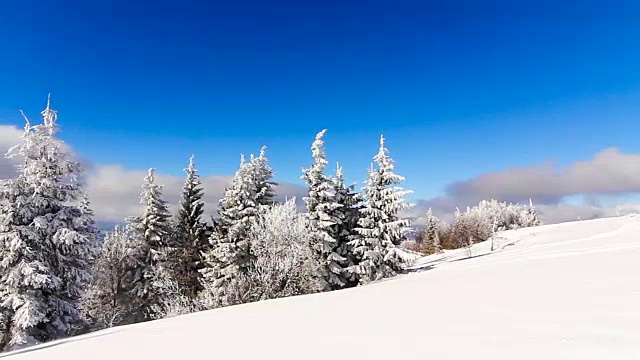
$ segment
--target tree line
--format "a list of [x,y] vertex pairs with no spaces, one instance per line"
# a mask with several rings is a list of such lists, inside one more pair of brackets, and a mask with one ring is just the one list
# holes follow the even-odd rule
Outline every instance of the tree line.
[[19,144],[10,149],[5,156],[17,162],[18,177],[0,181],[0,350],[10,350],[94,330],[260,300],[342,289],[365,284],[396,275],[412,257],[404,248],[430,254],[453,248],[466,247],[493,237],[497,231],[540,225],[535,207],[485,201],[465,212],[455,211],[453,224],[445,224],[428,211],[425,226],[413,240],[408,240],[415,219],[402,217],[402,211],[414,205],[404,200],[411,192],[398,186],[405,179],[396,173],[382,135],[364,186],[359,190],[345,183],[343,169],[338,165],[330,175],[324,145],[325,130],[319,131],[311,145],[312,164],[302,170],[301,178],[308,185],[308,193],[303,199],[306,211],[298,212],[294,198],[280,203],[275,200],[277,184],[263,146],[257,155],[242,156],[239,167],[218,203],[217,216],[206,221],[203,201],[204,191],[193,156],[185,170],[185,180],[177,214],[172,216],[152,167],[143,181],[140,201],[144,206],[142,213],[125,219],[124,223],[103,235],[97,231],[89,198],[83,190],[83,169],[57,137],[57,114],[48,101],[40,124],[33,125],[28,118]]
[[89,199],[83,188],[83,169],[57,137],[57,114],[48,101],[40,124],[32,125],[28,117],[20,143],[9,150],[6,156],[17,161],[18,177],[0,181],[0,349],[10,350],[96,329],[150,320],[195,311],[273,298],[342,289],[364,284],[398,274],[410,257],[401,249],[414,219],[401,217],[401,211],[413,205],[403,199],[410,192],[398,186],[405,178],[394,173],[394,164],[381,135],[380,144],[361,192],[345,182],[342,168],[338,166],[332,176],[327,171],[328,162],[324,149],[325,130],[318,133],[311,147],[312,163],[302,171],[302,178],[308,186],[308,194],[303,199],[307,212],[298,212],[293,199],[283,202],[274,201],[276,185],[264,146],[256,156],[241,157],[240,165],[218,205],[218,216],[207,222],[204,218],[203,190],[193,156],[185,170],[186,176],[178,213],[172,217],[152,167],[144,179],[140,198],[145,210],[101,237],[96,229]]
[[[477,206],[467,207],[465,212],[458,209],[454,212],[452,223],[446,223],[434,215],[431,209],[428,209],[424,228],[416,233],[415,239],[405,242],[404,246],[412,250],[418,251],[426,255],[439,253],[446,249],[470,248],[473,244],[489,240],[494,240],[497,232],[542,225],[542,223],[538,217],[538,213],[531,200],[528,206],[513,203],[501,202],[493,200],[482,200]],[[493,241],[491,250],[494,250]]]

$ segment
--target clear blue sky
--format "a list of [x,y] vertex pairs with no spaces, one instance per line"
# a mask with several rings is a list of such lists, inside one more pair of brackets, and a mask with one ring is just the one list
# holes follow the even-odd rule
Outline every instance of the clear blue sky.
[[489,171],[553,160],[565,164],[588,158],[606,146],[617,146],[626,152],[639,152],[640,114],[640,1],[259,1],[5,1],[0,6],[0,123],[23,125],[17,110],[22,109],[35,118],[51,91],[54,107],[60,111],[61,136],[80,154],[100,164],[120,164],[135,170],[153,166],[166,173],[180,173],[193,151],[203,173],[233,173],[241,152],[255,152],[265,142],[279,179],[297,182],[300,168],[309,164],[309,144],[318,130],[327,127],[327,150],[331,161],[341,161],[351,181],[362,181],[381,132],[387,135],[389,148],[401,173],[419,198],[436,195],[447,183]]

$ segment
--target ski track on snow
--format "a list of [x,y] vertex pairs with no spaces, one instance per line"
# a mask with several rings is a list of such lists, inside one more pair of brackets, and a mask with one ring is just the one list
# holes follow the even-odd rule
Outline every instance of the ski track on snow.
[[[640,241],[587,247],[581,247],[578,251],[574,248],[563,250],[541,251],[547,249],[560,248],[601,239],[613,238],[628,231],[632,228],[637,228],[635,232],[640,233],[640,222],[634,217],[627,219],[622,218],[618,227],[612,230],[589,236],[585,236],[567,240],[558,240],[548,244],[530,245],[525,248],[518,248],[517,244],[524,242],[535,242],[537,237],[543,236],[558,228],[562,229],[566,224],[551,225],[556,227],[541,233],[534,228],[519,229],[514,231],[528,230],[529,233],[514,239],[506,238],[507,244],[499,244],[500,248],[494,252],[478,247],[487,247],[490,240],[474,245],[471,258],[467,255],[468,249],[456,249],[454,254],[445,254],[441,259],[434,259],[428,262],[416,265],[412,270],[417,272],[448,268],[452,262],[463,260],[471,262],[457,267],[466,269],[481,266],[488,266],[537,260],[594,254],[606,252],[619,251],[640,248]],[[513,236],[517,234],[507,232],[507,236]],[[491,260],[483,258],[490,255]]]

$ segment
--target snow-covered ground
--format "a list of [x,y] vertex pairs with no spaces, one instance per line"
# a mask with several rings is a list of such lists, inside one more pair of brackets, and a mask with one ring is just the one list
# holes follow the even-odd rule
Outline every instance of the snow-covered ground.
[[419,259],[414,273],[367,286],[342,291],[249,304],[108,330],[50,343],[8,354],[11,359],[71,360],[140,359],[352,359],[640,359],[640,216],[621,217],[569,223],[505,232],[492,254],[488,242],[476,245],[470,259],[465,249]]

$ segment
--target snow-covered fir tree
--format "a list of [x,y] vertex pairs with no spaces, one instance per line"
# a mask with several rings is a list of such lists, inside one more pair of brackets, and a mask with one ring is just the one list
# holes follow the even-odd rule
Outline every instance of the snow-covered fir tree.
[[441,249],[439,237],[439,223],[438,219],[434,216],[431,208],[428,208],[427,214],[422,246],[425,251],[430,254],[433,253],[438,253]]
[[187,175],[182,191],[182,198],[180,204],[180,208],[175,221],[175,230],[172,237],[171,248],[168,259],[172,281],[176,283],[177,288],[186,296],[194,298],[201,289],[202,283],[200,270],[204,268],[203,254],[208,250],[209,244],[206,235],[206,225],[202,220],[204,204],[203,199],[203,188],[192,156],[188,167],[184,170]]
[[333,251],[345,260],[339,263],[343,270],[342,275],[342,279],[345,283],[344,287],[349,287],[356,286],[358,282],[357,276],[349,270],[355,263],[355,257],[351,247],[350,242],[360,236],[356,230],[361,215],[360,208],[361,196],[355,189],[355,184],[346,186],[342,166],[337,165],[336,175],[333,179],[335,195],[334,201],[341,206],[336,208],[332,211],[332,217],[338,221],[332,226],[334,235],[337,241],[337,245]]
[[212,306],[224,306],[233,304],[234,300],[228,296],[228,290],[233,287],[235,292],[244,284],[237,284],[240,278],[239,273],[245,273],[252,257],[247,234],[252,223],[260,210],[274,203],[276,183],[272,181],[274,173],[269,165],[266,155],[266,147],[262,147],[258,156],[251,155],[249,161],[245,161],[244,156],[241,157],[241,164],[232,181],[231,185],[227,188],[223,197],[220,201],[218,210],[219,218],[215,220],[215,229],[209,240],[211,248],[206,255],[206,268],[202,270],[204,278],[203,283],[217,303]]
[[402,269],[402,263],[406,260],[397,246],[406,239],[406,235],[410,230],[412,219],[399,217],[399,212],[414,205],[404,201],[404,196],[412,192],[397,186],[405,178],[394,173],[394,162],[389,156],[384,141],[384,137],[381,135],[379,152],[373,157],[376,166],[371,168],[363,192],[364,203],[361,210],[362,216],[359,220],[357,231],[360,236],[350,242],[358,263],[350,269],[359,276],[360,283],[365,283],[392,276]]
[[82,185],[79,180],[84,168],[66,151],[65,145],[54,136],[58,130],[57,112],[51,109],[49,100],[46,109],[42,111],[43,123],[33,126],[28,120],[20,143],[8,150],[7,157],[18,161],[18,178],[0,181],[0,309],[3,333],[0,348],[9,349],[46,341],[69,335],[76,326],[82,323],[82,315],[78,308],[78,302],[91,279],[90,262],[96,252],[96,233],[88,201],[83,201]]
[[529,199],[529,206],[526,211],[525,221],[525,227],[539,226],[543,223],[539,220],[538,215],[537,209],[535,208],[533,204],[532,199]]
[[[349,239],[343,235],[344,226],[342,217],[346,214],[346,209],[340,209],[345,205],[337,202],[337,190],[340,185],[345,196],[344,179],[336,180],[326,175],[325,171],[328,163],[324,148],[324,139],[323,139],[326,129],[318,133],[311,147],[312,156],[314,160],[310,167],[303,170],[302,178],[307,184],[309,189],[308,196],[303,198],[307,208],[307,215],[311,229],[316,240],[312,245],[317,257],[321,263],[322,276],[330,289],[339,289],[348,285],[354,275],[345,269],[352,265],[347,257],[348,247],[346,243]],[[349,201],[347,197],[343,196],[340,200]],[[338,175],[342,178],[342,174]]]
[[275,189],[278,184],[273,181],[274,173],[268,162],[268,158],[266,156],[266,146],[264,146],[260,149],[259,156],[255,157],[252,153],[250,157],[250,165],[252,169],[253,179],[256,189],[256,201],[260,206],[271,205],[275,202]]
[[318,260],[322,263],[321,276],[327,284],[327,288],[340,288],[346,283],[341,279],[342,267],[338,264],[346,259],[334,253],[337,241],[333,236],[331,226],[338,222],[329,213],[340,205],[334,202],[334,187],[330,177],[324,173],[328,162],[325,154],[323,138],[326,130],[322,130],[317,135],[311,147],[313,162],[309,168],[304,169],[301,177],[308,185],[308,195],[302,199],[306,205],[309,224],[315,240],[311,245]]
[[233,300],[228,295],[228,289],[232,286],[231,281],[239,278],[239,274],[246,271],[250,257],[249,243],[247,234],[252,222],[259,210],[260,206],[257,201],[257,190],[253,162],[246,162],[244,156],[241,156],[240,168],[236,172],[231,184],[226,190],[224,196],[220,199],[218,213],[219,217],[215,221],[215,229],[209,240],[211,248],[205,255],[206,268],[202,270],[204,287],[212,293],[210,297],[217,302],[211,306],[224,306],[233,304]]
[[167,269],[163,266],[166,260],[166,251],[171,234],[170,215],[166,201],[162,199],[162,185],[156,184],[155,177],[155,169],[151,168],[144,180],[140,202],[145,205],[144,214],[140,217],[129,218],[129,225],[134,233],[131,243],[131,251],[135,253],[136,265],[132,270],[133,285],[133,291],[140,301],[139,312],[137,316],[137,321],[148,320],[152,318],[152,307],[158,303],[163,295],[163,288],[162,279],[168,276]]
[[[79,214],[81,215],[74,219],[76,223],[76,228],[80,231],[88,235],[94,242],[94,255],[98,256],[100,249],[99,251],[101,245],[99,239],[100,231],[97,229],[96,224],[94,217],[94,212],[91,206],[90,200],[87,193],[84,192],[79,204]],[[89,260],[95,260],[94,258]]]

